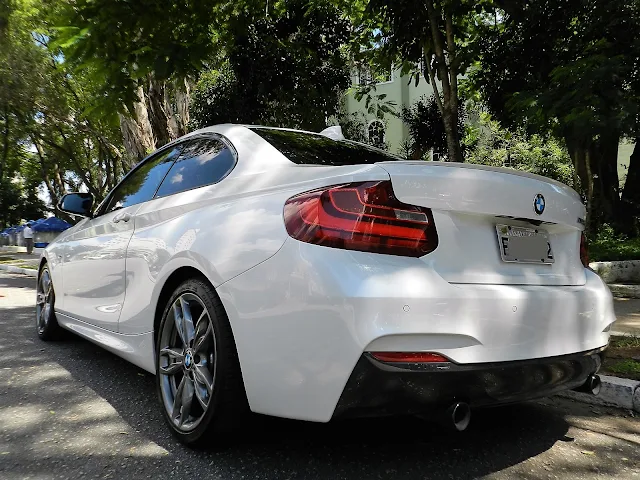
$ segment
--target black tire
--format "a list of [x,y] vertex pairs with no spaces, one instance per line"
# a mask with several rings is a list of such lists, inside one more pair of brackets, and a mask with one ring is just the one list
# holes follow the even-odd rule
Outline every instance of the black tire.
[[44,341],[58,340],[62,337],[63,331],[57,321],[55,314],[55,292],[48,265],[45,263],[39,271],[37,287],[36,310],[36,327],[39,338]]
[[[228,445],[244,421],[248,412],[248,406],[234,339],[226,313],[217,294],[204,278],[192,278],[181,283],[170,296],[163,311],[156,340],[156,386],[164,418],[173,434],[181,443],[195,447]],[[178,304],[182,308],[181,298],[186,299],[188,312],[194,312],[197,306],[196,297],[208,312],[209,322],[213,330],[211,343],[215,358],[203,350],[200,354],[196,352],[196,339],[209,338],[207,334],[199,335],[205,327],[197,328],[203,324],[204,313],[199,314],[200,323],[194,317],[192,322],[194,337],[190,347],[186,346],[176,327],[174,304]],[[198,408],[199,419],[195,427],[189,430],[182,423],[183,401],[179,401],[179,418],[175,417],[178,393],[183,382],[177,380],[179,376],[191,382],[191,397],[185,422],[189,424],[194,408]],[[210,393],[197,380],[196,370],[205,367],[212,373],[211,380],[212,389]],[[170,348],[177,350],[183,348],[182,358],[161,352]],[[192,353],[191,371],[185,365],[188,351]],[[208,401],[206,409],[201,401],[202,393],[198,397],[198,392],[205,392]],[[174,374],[161,373],[161,367],[167,371],[168,367],[178,368]]]

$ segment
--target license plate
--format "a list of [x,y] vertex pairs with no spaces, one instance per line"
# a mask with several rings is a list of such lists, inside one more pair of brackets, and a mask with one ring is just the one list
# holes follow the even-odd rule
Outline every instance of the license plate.
[[498,224],[496,227],[500,254],[503,261],[508,262],[524,263],[553,264],[554,260],[551,244],[549,240],[549,236],[547,231],[542,229],[527,228]]

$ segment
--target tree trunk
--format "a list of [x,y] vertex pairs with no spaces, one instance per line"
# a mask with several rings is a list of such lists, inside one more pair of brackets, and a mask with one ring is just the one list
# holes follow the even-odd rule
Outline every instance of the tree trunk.
[[170,107],[167,103],[167,99],[165,93],[165,84],[150,76],[148,84],[149,86],[147,94],[149,115],[149,119],[156,143],[156,149],[179,137],[176,132],[171,126],[172,113]]
[[588,148],[583,151],[580,156],[584,155],[585,175],[586,173],[585,186],[587,199],[586,212],[586,223],[585,227],[588,233],[594,233],[593,223],[594,186],[594,182],[591,165],[592,159],[591,148]]
[[[460,140],[458,137],[458,113],[457,108],[453,111],[448,111],[446,115],[443,118],[447,143],[448,160],[452,162],[464,162],[461,149]],[[445,111],[448,103],[445,98]],[[451,110],[451,105],[449,105],[449,110]]]
[[617,167],[618,148],[620,137],[616,131],[611,134],[601,136],[597,144],[598,153],[597,166],[598,177],[597,190],[600,219],[602,223],[607,223],[614,226],[619,230],[619,221],[620,191]]
[[189,113],[190,95],[190,85],[187,79],[182,80],[177,82],[175,90],[176,118],[178,136],[182,136],[189,132],[189,125],[190,117]]
[[634,150],[631,156],[623,191],[620,205],[619,220],[621,230],[628,235],[634,236],[638,236],[638,217],[640,217],[640,138],[636,138],[635,143]]
[[3,134],[3,146],[2,155],[0,159],[0,182],[2,181],[5,167],[7,162],[9,150],[10,119],[8,107],[5,103],[4,114],[5,124]]
[[[433,57],[428,55],[427,68],[439,110],[442,116],[447,142],[448,160],[452,162],[463,162],[462,151],[457,129],[458,123],[458,91],[457,80],[459,61],[456,55],[456,48],[453,30],[453,19],[451,10],[443,10],[443,5],[438,5],[432,0],[426,0],[426,6],[428,14],[432,40]],[[442,89],[443,99],[440,98],[435,76],[434,67],[438,74]],[[445,30],[444,35],[440,27],[444,19]],[[434,66],[431,65],[431,57],[434,61]],[[425,47],[431,51],[430,46]]]
[[145,98],[143,87],[138,87],[137,92],[138,101],[134,103],[134,111],[119,115],[121,130],[123,137],[123,141],[128,158],[123,160],[123,166],[128,170],[132,168],[135,164],[156,148],[156,144],[150,123]]
[[36,148],[36,151],[39,161],[43,177],[43,180],[47,188],[53,206],[56,207],[59,201],[59,197],[54,187],[48,174],[48,170],[45,164],[44,153],[40,144],[36,142],[34,137],[32,135],[31,139]]

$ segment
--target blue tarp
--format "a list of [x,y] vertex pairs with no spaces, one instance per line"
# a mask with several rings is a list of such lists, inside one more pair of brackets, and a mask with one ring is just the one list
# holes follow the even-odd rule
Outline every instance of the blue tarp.
[[44,220],[32,223],[32,227],[33,231],[38,232],[61,232],[71,227],[71,224],[65,221],[55,217],[51,217]]

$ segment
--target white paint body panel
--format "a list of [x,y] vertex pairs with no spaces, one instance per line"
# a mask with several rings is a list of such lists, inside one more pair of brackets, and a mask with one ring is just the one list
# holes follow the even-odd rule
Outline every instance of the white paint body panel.
[[[586,212],[576,192],[564,185],[544,177],[502,168],[437,162],[410,162],[378,163],[390,174],[395,194],[402,202],[429,207],[433,210],[440,242],[437,250],[425,258],[448,282],[467,283],[561,285],[583,285],[586,279],[579,255],[580,237],[583,228],[578,219],[584,219]],[[533,227],[528,223],[512,219],[532,219],[544,222],[539,227],[548,231],[555,258],[553,265],[505,263],[501,260],[495,227],[496,223],[507,223],[511,225]],[[536,194],[542,194],[546,200],[546,207],[542,215],[535,215],[533,201]]]
[[[251,409],[260,413],[318,421],[328,421],[357,360],[365,351],[430,351],[444,354],[459,363],[497,362],[537,358],[580,352],[608,344],[608,328],[614,320],[611,293],[595,274],[582,268],[578,256],[581,206],[572,191],[534,176],[508,174],[502,170],[403,162],[337,167],[296,166],[260,137],[245,127],[224,125],[204,130],[223,134],[238,151],[238,164],[222,182],[130,206],[131,221],[115,227],[106,216],[84,221],[63,234],[43,253],[51,268],[61,325],[154,373],[154,320],[165,282],[179,267],[191,267],[202,273],[216,289],[229,316]],[[319,187],[351,182],[390,180],[400,201],[431,207],[440,241],[437,250],[422,258],[411,258],[335,249],[303,243],[288,237],[283,220],[283,205],[290,196]],[[531,217],[533,195],[542,192],[551,202],[544,216],[558,259],[553,267],[501,264],[494,227],[496,216]],[[118,304],[116,312],[104,308]]]
[[497,362],[539,358],[580,352],[607,345],[609,335],[605,331],[615,320],[610,291],[595,273],[588,271],[585,286],[548,286],[449,284],[421,259],[376,255],[316,246],[289,239],[275,256],[257,267],[220,286],[218,291],[232,321],[248,396],[253,410],[259,413],[328,422],[352,370],[362,353],[368,351],[427,351],[440,353],[459,363]]

